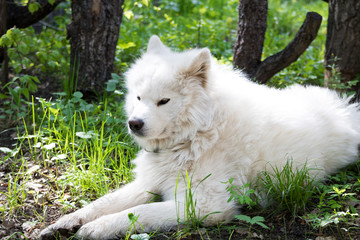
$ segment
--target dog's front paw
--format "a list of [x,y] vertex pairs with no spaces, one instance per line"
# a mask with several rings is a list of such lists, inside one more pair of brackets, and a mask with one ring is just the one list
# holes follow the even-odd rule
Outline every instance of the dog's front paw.
[[40,232],[38,239],[43,240],[48,240],[57,239],[61,236],[69,237],[75,234],[78,229],[80,228],[83,223],[83,221],[81,217],[75,213],[71,213],[73,214],[66,215],[61,218],[55,223],[49,226]]
[[121,226],[115,225],[112,224],[113,219],[107,219],[107,217],[102,217],[86,224],[81,227],[76,234],[76,237],[80,239],[94,239],[92,240],[100,239],[98,240],[105,239],[116,239],[121,233]]

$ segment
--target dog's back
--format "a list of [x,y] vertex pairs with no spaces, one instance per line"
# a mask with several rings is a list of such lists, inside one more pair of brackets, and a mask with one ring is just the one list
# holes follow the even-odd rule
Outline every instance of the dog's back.
[[349,104],[349,99],[340,98],[337,93],[320,87],[312,87],[294,86],[280,90],[271,88],[251,82],[240,73],[233,72],[218,66],[214,66],[212,78],[213,94],[217,99],[223,120],[230,122],[224,130],[222,141],[237,142],[239,156],[244,154],[251,159],[251,165],[252,175],[264,169],[266,164],[281,166],[285,164],[287,160],[292,159],[298,167],[306,163],[311,167],[319,168],[318,177],[335,171],[356,160],[358,156],[358,147],[360,143],[360,113],[358,104]]

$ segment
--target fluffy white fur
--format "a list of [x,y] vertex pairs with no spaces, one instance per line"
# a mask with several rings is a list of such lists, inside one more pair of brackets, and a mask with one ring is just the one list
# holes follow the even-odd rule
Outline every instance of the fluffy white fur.
[[[208,216],[205,221],[209,224],[230,220],[236,212],[237,207],[234,202],[228,202],[229,196],[225,182],[233,178],[236,185],[243,185],[255,177],[261,171],[270,165],[280,167],[290,158],[294,160],[294,165],[301,167],[307,162],[307,166],[319,169],[313,173],[320,177],[333,172],[357,159],[360,140],[360,115],[357,105],[348,103],[347,99],[340,98],[335,92],[319,87],[293,86],[282,90],[274,89],[249,81],[241,72],[219,65],[211,59],[211,55],[208,49],[196,49],[179,53],[172,51],[161,43],[157,36],[152,36],[146,53],[134,63],[126,75],[128,92],[126,99],[126,109],[134,138],[143,148],[134,161],[136,178],[133,182],[101,198],[84,208],[63,217],[41,233],[42,239],[54,232],[81,226],[77,236],[88,237],[94,239],[106,239],[125,234],[129,226],[128,213],[135,213],[145,232],[166,230],[176,227],[178,223],[177,218],[184,219],[184,201],[186,186],[182,177],[187,171],[192,178],[192,184],[196,187],[197,210],[200,217],[215,212],[222,212]],[[149,192],[161,194],[163,202],[148,203],[152,196]],[[178,176],[177,194],[175,199],[175,190]],[[200,183],[210,173],[209,178]]]

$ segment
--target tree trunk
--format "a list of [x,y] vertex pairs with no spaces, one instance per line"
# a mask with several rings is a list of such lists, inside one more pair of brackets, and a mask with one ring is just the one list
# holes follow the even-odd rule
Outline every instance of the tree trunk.
[[102,92],[105,82],[110,79],[113,68],[115,53],[123,11],[122,7],[124,0],[93,0],[89,1],[71,1],[72,15],[72,23],[67,27],[68,35],[70,39],[71,49],[71,58],[70,62],[71,68],[71,72],[69,81],[74,81],[74,89],[80,90],[89,97],[94,94]]
[[257,66],[261,63],[261,58],[267,25],[267,18],[268,4],[267,0],[240,0],[239,9],[238,31],[237,38],[234,48],[234,55],[233,62],[236,67],[246,72],[249,76],[253,76],[257,70]]
[[[332,68],[335,67],[336,71],[340,73],[341,81],[346,84],[353,80],[358,79],[360,82],[360,13],[360,0],[329,0],[329,11],[327,33],[325,55],[325,82],[329,84],[332,83]],[[353,87],[352,91],[356,91],[356,97],[359,101],[360,93],[360,83],[358,82],[357,86]]]
[[[2,86],[9,82],[8,65],[8,60],[7,49],[6,47],[2,48],[0,46],[0,93],[1,91],[1,86]],[[7,4],[6,0],[0,0],[0,8],[1,6],[0,13],[0,36],[1,36],[6,33],[7,28],[6,23],[7,25]]]
[[298,59],[316,37],[323,18],[318,14],[314,12],[308,13],[304,22],[292,42],[283,50],[261,61],[261,57],[262,53],[266,29],[268,1],[266,0],[241,0],[239,7],[239,24],[237,40],[234,49],[234,57],[233,64],[235,68],[238,68],[245,72],[250,78],[260,83],[265,83],[274,75]]

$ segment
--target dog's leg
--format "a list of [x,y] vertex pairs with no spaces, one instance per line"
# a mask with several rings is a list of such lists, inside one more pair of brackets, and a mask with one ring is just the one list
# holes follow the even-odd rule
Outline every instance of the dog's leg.
[[[185,213],[185,207],[183,201],[168,200],[170,201],[142,204],[118,213],[106,215],[99,218],[82,226],[77,233],[77,237],[88,239],[111,239],[118,238],[126,235],[127,231],[137,232],[138,233],[142,232],[167,231],[175,229],[179,223],[189,220],[191,221]],[[194,209],[189,209],[190,211],[194,210],[197,215],[198,220],[202,221],[207,225],[213,225],[220,222],[231,220],[236,211],[236,207],[234,202],[227,203],[227,198],[214,198],[210,195],[210,199],[199,199]],[[132,213],[136,219],[136,221],[132,227],[129,218],[129,214]],[[216,202],[212,202],[220,199],[224,201]]]
[[[52,239],[51,237],[57,232],[64,234],[75,233],[81,226],[98,218],[104,215],[120,212],[126,209],[133,207],[137,205],[143,204],[150,200],[152,195],[146,191],[152,191],[152,189],[145,188],[144,182],[135,180],[134,182],[128,184],[114,192],[106,195],[102,197],[81,209],[73,213],[64,216],[57,221],[57,222],[43,230],[40,234],[39,239]],[[149,185],[147,183],[147,188]]]
[[[170,230],[176,228],[178,221],[177,222],[178,215],[183,214],[178,212],[175,201],[172,200],[164,202],[158,202],[139,205],[121,212],[107,215],[99,218],[82,226],[76,235],[81,238],[100,239],[113,239],[120,236],[124,236],[128,230],[140,232],[164,231]],[[132,230],[128,215],[131,213],[137,218]],[[178,208],[183,210],[183,206]]]

